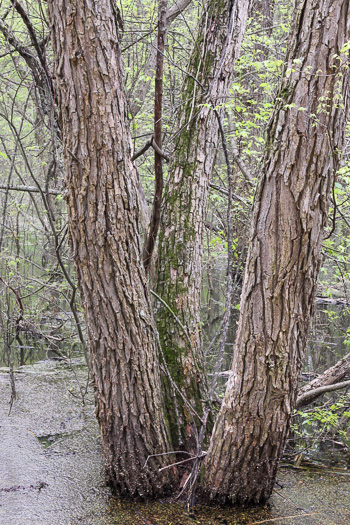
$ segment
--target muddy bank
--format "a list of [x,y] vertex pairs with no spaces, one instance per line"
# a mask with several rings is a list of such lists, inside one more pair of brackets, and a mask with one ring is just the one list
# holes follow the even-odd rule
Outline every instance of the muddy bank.
[[94,418],[92,392],[88,389],[83,406],[79,392],[86,387],[86,369],[82,360],[74,360],[73,367],[57,361],[44,361],[31,366],[24,366],[16,376],[16,384],[19,396],[8,417],[8,402],[10,395],[9,376],[4,371],[0,373],[0,525],[98,525],[127,524],[153,525],[221,524],[234,525],[260,523],[304,525],[342,525],[350,522],[350,477],[345,474],[330,475],[322,472],[297,471],[281,469],[278,477],[279,483],[269,505],[261,509],[249,509],[242,511],[231,509],[199,508],[189,514],[184,511],[181,504],[157,503],[136,504],[111,498],[103,477],[103,462],[97,425]]

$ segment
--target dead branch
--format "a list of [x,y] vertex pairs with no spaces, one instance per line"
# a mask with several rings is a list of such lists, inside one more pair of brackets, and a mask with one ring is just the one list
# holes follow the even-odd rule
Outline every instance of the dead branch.
[[142,155],[152,146],[153,136],[151,138],[138,152],[134,153],[134,154],[131,159],[134,161]]
[[[221,193],[226,196],[230,195],[229,194],[228,190],[225,189],[212,183],[209,183],[210,188],[211,188]],[[246,207],[250,207],[250,204],[241,197],[233,192],[232,193],[232,198],[244,204]]]
[[[329,387],[337,384],[341,384],[342,380],[350,373],[350,352],[332,367],[328,369],[322,374],[301,388],[298,393],[296,404],[296,408],[301,408],[311,403],[312,402],[325,392],[330,391]],[[328,386],[328,390],[322,388]]]
[[323,394],[345,388],[350,386],[350,380],[342,382],[333,384],[320,387],[305,393],[297,398],[297,408],[303,407],[309,404]]
[[[40,191],[37,187],[31,186],[11,185],[9,186],[5,184],[1,183],[0,184],[0,190],[4,190],[15,191],[33,193],[40,193]],[[62,195],[63,190],[47,189],[47,193],[54,195]]]

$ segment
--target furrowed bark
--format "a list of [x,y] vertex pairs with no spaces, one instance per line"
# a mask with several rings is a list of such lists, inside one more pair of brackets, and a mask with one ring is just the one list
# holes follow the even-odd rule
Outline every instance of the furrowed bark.
[[348,0],[297,0],[282,85],[269,129],[261,179],[255,200],[250,244],[241,300],[241,309],[231,374],[224,399],[213,433],[205,464],[204,491],[212,501],[244,504],[265,502],[271,494],[295,403],[298,381],[304,356],[310,320],[313,310],[321,258],[321,246],[327,221],[331,187],[340,159],[349,104],[349,90],[348,55],[341,55],[342,45],[350,40],[350,14]]
[[[202,413],[202,397],[208,397],[203,372],[203,359],[201,350],[200,317],[203,240],[209,181],[214,165],[219,138],[219,128],[217,118],[212,108],[225,101],[228,93],[233,65],[238,56],[244,32],[249,1],[212,0],[201,19],[198,34],[189,65],[189,75],[185,81],[181,110],[178,120],[179,135],[169,168],[169,175],[164,194],[159,244],[157,293],[170,306],[170,310],[160,303],[157,314],[157,323],[163,350],[172,376],[198,412]],[[179,399],[179,411],[182,437],[180,442],[177,434],[176,409],[170,385],[166,384],[167,400],[167,412],[174,444],[193,452],[196,448],[193,417]],[[181,325],[177,323],[171,309],[181,321]],[[182,327],[186,327],[186,335]]]
[[142,262],[142,250],[139,233],[138,176],[131,160],[131,137],[127,122],[127,114],[118,30],[118,19],[114,2],[110,0],[87,2],[83,0],[50,0],[48,4],[51,24],[65,161],[70,239],[85,316],[90,347],[90,363],[95,391],[96,411],[100,426],[105,457],[107,481],[115,492],[140,497],[164,495],[170,488],[172,471],[157,472],[165,463],[164,456],[148,456],[169,451],[168,436],[163,416],[156,334],[146,277]]

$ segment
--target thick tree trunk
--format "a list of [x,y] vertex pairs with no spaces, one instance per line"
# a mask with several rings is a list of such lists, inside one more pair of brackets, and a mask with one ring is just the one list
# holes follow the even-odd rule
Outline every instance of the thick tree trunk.
[[[212,108],[224,101],[228,91],[233,64],[238,55],[244,32],[249,1],[211,0],[200,22],[198,37],[194,47],[183,92],[183,102],[178,124],[180,132],[176,145],[176,149],[169,168],[169,175],[164,195],[164,210],[162,214],[159,248],[157,292],[170,307],[159,304],[157,321],[161,342],[171,374],[197,411],[201,414],[201,393],[204,389],[200,333],[200,307],[204,224],[209,182],[215,160],[219,134],[217,118]],[[179,398],[179,412],[182,438],[178,438],[176,409],[170,385],[167,386],[167,410],[174,444],[193,450],[193,417]],[[182,324],[175,319],[174,313]]]
[[284,447],[297,390],[297,384],[304,355],[310,320],[312,314],[321,259],[321,245],[327,220],[330,193],[343,144],[349,93],[349,74],[341,60],[349,61],[340,51],[345,42],[350,41],[350,12],[348,0],[298,0],[293,17],[294,21],[282,86],[270,126],[261,179],[255,202],[250,244],[241,300],[241,310],[232,370],[223,404],[216,423],[205,464],[204,489],[211,500],[234,503],[261,503],[268,499],[273,488],[279,461]]
[[158,473],[159,466],[164,464],[162,458],[152,458],[145,464],[149,455],[166,452],[169,448],[166,426],[163,417],[156,333],[145,274],[142,263],[139,233],[139,213],[137,195],[138,180],[131,158],[131,140],[127,122],[124,82],[121,64],[116,8],[113,0],[86,2],[82,0],[50,0],[48,3],[52,26],[52,36],[56,66],[56,78],[64,146],[70,238],[85,315],[90,345],[92,374],[94,382],[97,415],[101,429],[108,482],[116,492],[129,495],[147,496],[162,495],[170,486],[170,470]]

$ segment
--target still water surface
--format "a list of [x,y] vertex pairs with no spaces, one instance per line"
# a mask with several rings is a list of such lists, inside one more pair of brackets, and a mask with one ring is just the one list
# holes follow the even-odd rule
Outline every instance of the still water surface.
[[[135,503],[113,499],[104,483],[103,472],[103,461],[98,430],[94,415],[92,391],[89,387],[84,396],[85,405],[82,404],[81,391],[85,392],[87,381],[86,367],[82,358],[74,358],[70,364],[51,360],[46,360],[20,367],[15,377],[19,397],[8,416],[8,403],[10,392],[8,373],[4,370],[0,374],[0,525],[60,525],[77,524],[96,525],[129,524],[152,525],[223,524],[230,525],[268,523],[302,525],[341,525],[350,523],[350,470],[331,474],[320,471],[281,469],[278,478],[279,483],[269,505],[259,509],[234,510],[200,507],[191,513],[186,513],[181,504],[161,503]],[[347,352],[345,333],[348,327],[348,316],[341,307],[318,305],[318,315],[313,326],[305,368],[306,372],[321,372]],[[227,346],[227,364],[229,364],[233,338]]]

